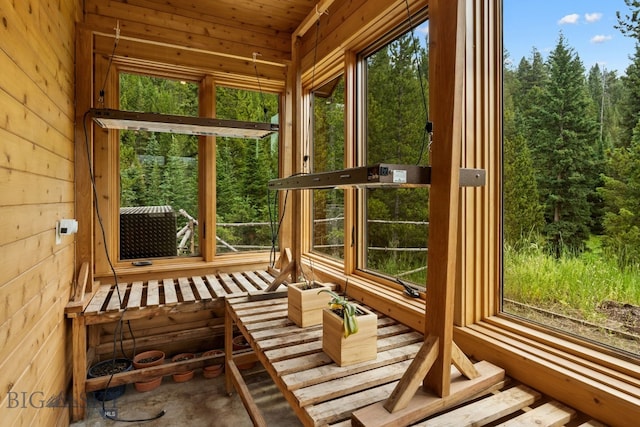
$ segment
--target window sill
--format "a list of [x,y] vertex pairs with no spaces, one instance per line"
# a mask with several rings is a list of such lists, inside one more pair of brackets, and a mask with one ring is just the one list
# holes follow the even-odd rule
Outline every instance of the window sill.
[[603,422],[613,425],[635,425],[640,415],[640,374],[637,362],[626,360],[588,346],[582,345],[505,318],[491,317],[484,321],[465,327],[456,327],[454,333],[454,339],[464,352],[475,360],[486,360],[505,369],[509,376],[538,390]]
[[[155,260],[152,265],[144,266],[134,266],[129,262],[120,262],[114,267],[120,280],[128,281],[135,280],[144,280],[150,278],[156,279],[176,277],[176,273],[183,275],[203,275],[218,271],[237,271],[251,269],[267,269],[270,257],[268,252],[245,252],[219,255],[212,261],[208,262],[199,257],[186,258],[161,259]],[[107,283],[112,282],[113,276],[110,271],[103,273],[96,272],[95,280],[101,280]]]

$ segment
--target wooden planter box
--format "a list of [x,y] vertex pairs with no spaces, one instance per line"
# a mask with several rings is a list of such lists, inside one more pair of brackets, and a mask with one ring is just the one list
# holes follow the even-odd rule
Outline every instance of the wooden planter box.
[[328,303],[331,297],[328,293],[317,293],[323,289],[331,290],[331,287],[315,283],[318,286],[310,289],[303,289],[305,283],[294,283],[288,285],[288,318],[300,327],[305,327],[322,324],[322,310],[328,307]]
[[340,366],[345,366],[369,360],[377,359],[377,315],[361,306],[356,306],[366,314],[357,316],[357,320],[359,329],[357,333],[351,335],[347,338],[344,337],[343,319],[337,315],[329,308],[323,309],[323,326],[322,349],[334,362]]

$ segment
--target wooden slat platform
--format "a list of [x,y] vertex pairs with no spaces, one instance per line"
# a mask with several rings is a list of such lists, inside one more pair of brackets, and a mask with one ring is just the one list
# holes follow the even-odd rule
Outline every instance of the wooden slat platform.
[[375,360],[345,367],[338,367],[321,349],[322,325],[301,329],[287,318],[287,297],[255,301],[248,297],[227,299],[227,311],[252,346],[263,365],[305,425],[322,425],[348,420],[352,411],[386,397],[391,391],[420,347],[423,336],[387,317],[378,316],[378,356]]
[[[321,350],[322,325],[300,329],[287,318],[287,297],[255,300],[250,297],[227,298],[227,335],[233,331],[234,322],[253,348],[255,355],[305,426],[321,426],[344,427],[353,425],[376,425],[376,420],[384,418],[379,410],[389,415],[381,404],[387,399],[421,346],[424,338],[422,334],[416,332],[388,317],[378,315],[378,357],[374,360],[340,368]],[[574,410],[552,400],[546,399],[537,392],[523,385],[510,386],[508,379],[493,387],[479,388],[477,394],[467,397],[467,403],[457,401],[455,409],[438,414],[444,406],[436,404],[431,417],[419,422],[387,424],[383,419],[383,425],[445,426],[471,426],[492,425],[519,426],[602,425],[583,416],[578,417]],[[233,368],[227,370],[227,386],[234,384],[256,426],[260,426],[261,416],[237,367],[232,354],[226,363]],[[479,362],[474,365],[485,376],[497,375],[498,368],[486,362]],[[452,384],[470,380],[461,377],[456,369],[452,367]],[[362,424],[355,414],[361,415]]]

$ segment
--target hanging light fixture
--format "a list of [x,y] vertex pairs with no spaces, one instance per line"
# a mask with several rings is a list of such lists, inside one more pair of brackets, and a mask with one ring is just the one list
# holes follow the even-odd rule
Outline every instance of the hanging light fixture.
[[208,118],[126,111],[110,109],[91,109],[89,113],[95,122],[101,127],[107,129],[133,130],[194,135],[228,137],[250,139],[259,139],[279,131],[279,124]]

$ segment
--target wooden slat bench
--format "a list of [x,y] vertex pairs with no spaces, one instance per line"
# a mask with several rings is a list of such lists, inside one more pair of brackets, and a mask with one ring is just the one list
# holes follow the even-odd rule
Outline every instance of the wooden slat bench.
[[[90,293],[84,293],[88,264],[81,267],[77,291],[65,310],[66,316],[72,320],[73,383],[72,389],[72,420],[84,419],[86,408],[86,392],[104,389],[108,382],[109,386],[131,383],[160,375],[167,375],[204,366],[215,357],[201,357],[187,361],[166,363],[161,366],[126,372],[107,377],[87,379],[87,372],[97,355],[105,352],[106,343],[101,345],[94,326],[115,322],[201,312],[205,310],[224,313],[224,299],[231,296],[241,296],[262,291],[270,285],[275,278],[265,270],[215,274],[144,281],[135,281],[127,283],[95,285]],[[168,343],[178,339],[203,339],[212,336],[211,327],[194,330],[168,332],[163,339]]]
[[[378,357],[374,360],[344,367],[337,366],[322,350],[322,325],[300,329],[287,318],[287,297],[259,300],[249,296],[226,299],[225,339],[230,341],[234,323],[251,345],[257,358],[262,364],[294,411],[305,426],[323,426],[347,422],[355,410],[388,397],[419,350],[424,339],[423,335],[414,331],[391,318],[380,315],[378,319]],[[254,403],[240,373],[236,368],[236,355],[227,355],[227,391],[231,392],[233,387],[238,391],[255,425],[260,426],[265,424],[259,410]],[[498,375],[504,371],[486,363],[481,368],[488,376]]]
[[[468,396],[467,402],[454,402],[455,409],[438,414],[444,406],[434,406],[429,418],[417,423],[395,418],[382,407],[382,403],[388,398],[421,346],[424,336],[386,316],[378,315],[378,357],[374,360],[344,367],[337,366],[321,349],[322,325],[300,328],[287,318],[287,299],[284,295],[271,298],[256,295],[226,299],[225,339],[230,340],[236,325],[254,349],[253,356],[259,360],[277,387],[305,426],[330,426],[334,427],[391,425],[440,426],[502,425],[509,426],[537,425],[544,426],[572,425],[579,426],[603,426],[572,409],[558,403],[523,385],[513,385],[507,377],[493,386],[484,386],[478,382],[476,393]],[[227,392],[237,390],[255,426],[267,426],[260,410],[236,365],[246,362],[242,355],[227,353]],[[485,377],[505,375],[503,370],[487,362],[479,362],[474,365]],[[452,367],[452,388],[462,381],[475,381],[462,378],[456,369]]]

